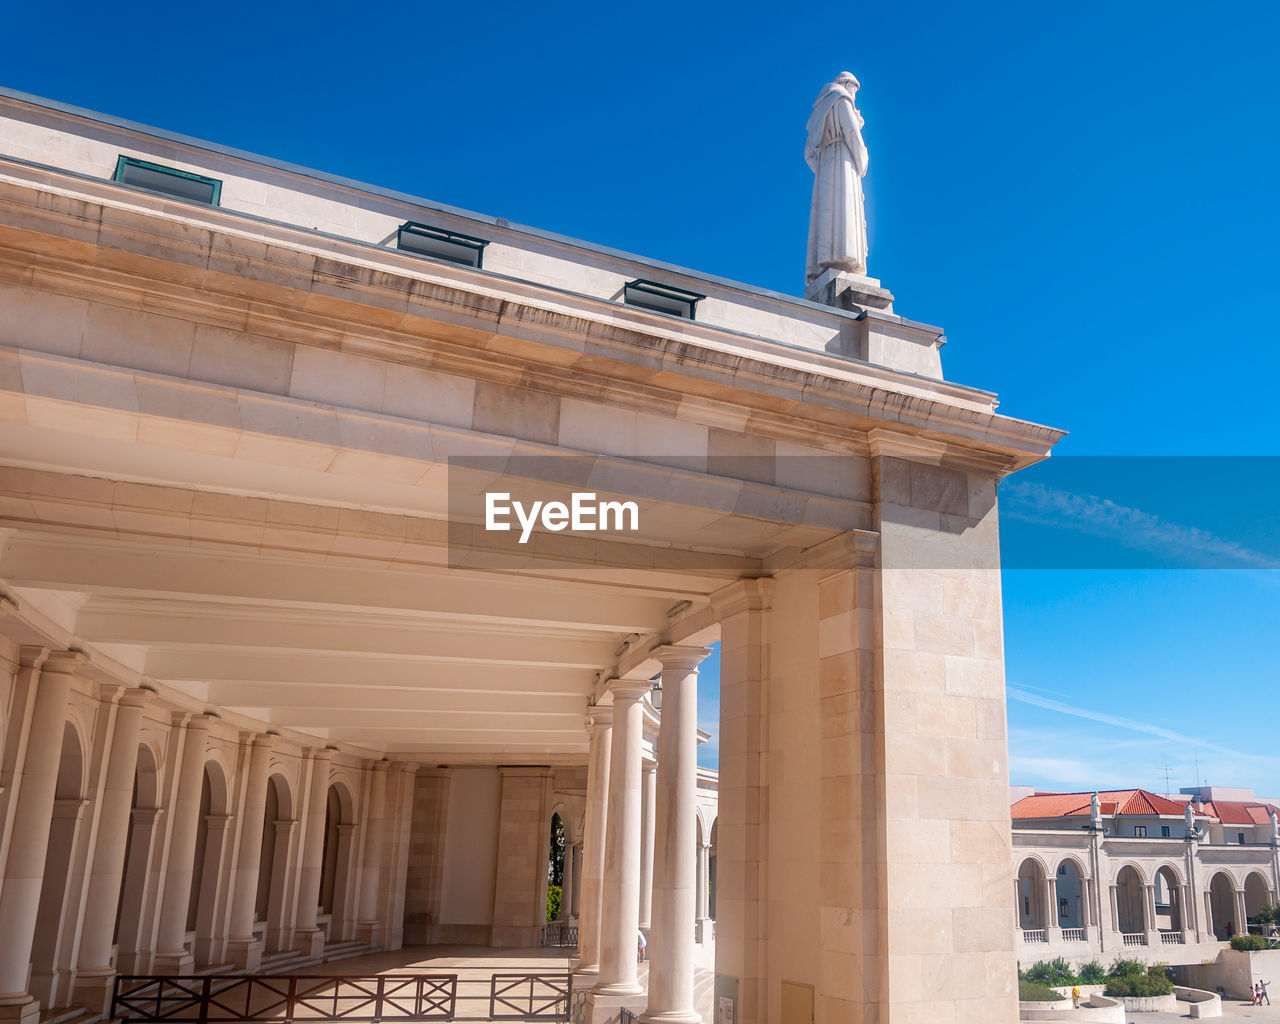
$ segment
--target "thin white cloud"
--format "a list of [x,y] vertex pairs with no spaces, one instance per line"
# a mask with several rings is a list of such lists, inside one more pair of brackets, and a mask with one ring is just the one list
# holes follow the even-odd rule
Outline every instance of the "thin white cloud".
[[1155,515],[1093,495],[1067,492],[1036,483],[1015,480],[1001,485],[1001,512],[1004,516],[1041,525],[1063,527],[1115,541],[1129,548],[1193,559],[1210,565],[1235,568],[1280,569],[1280,560],[1197,528],[1168,522]]

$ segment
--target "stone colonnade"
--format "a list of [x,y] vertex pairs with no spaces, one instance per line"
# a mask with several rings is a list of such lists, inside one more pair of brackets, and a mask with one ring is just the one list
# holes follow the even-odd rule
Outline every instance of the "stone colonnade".
[[44,1006],[80,1005],[105,1013],[115,973],[189,973],[197,967],[255,970],[269,954],[319,956],[338,944],[361,942],[375,949],[399,947],[415,765],[361,758],[347,751],[310,747],[272,733],[244,731],[211,714],[175,709],[151,690],[109,682],[82,652],[10,645],[0,651],[0,936],[0,1019],[34,1022]]

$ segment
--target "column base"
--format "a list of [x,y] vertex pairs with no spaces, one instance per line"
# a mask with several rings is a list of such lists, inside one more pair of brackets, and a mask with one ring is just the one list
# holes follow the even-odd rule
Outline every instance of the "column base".
[[356,940],[375,948],[381,948],[377,935],[381,929],[381,922],[375,920],[358,922],[356,926]]
[[153,962],[153,972],[158,975],[188,976],[194,973],[195,960],[194,955],[184,949],[180,952],[171,953],[157,952]]
[[641,989],[635,992],[623,993],[588,992],[586,1001],[585,1024],[619,1024],[621,1009],[628,1008],[638,1015],[645,998],[645,992]]
[[686,1011],[668,1011],[642,1014],[639,1019],[641,1024],[702,1024],[702,1017],[695,1009]]
[[248,939],[229,939],[227,946],[227,957],[230,962],[240,969],[250,973],[257,971],[261,965],[264,947],[263,942],[255,937]]
[[5,994],[0,997],[0,1020],[8,1024],[37,1024],[40,1014],[40,1002],[26,992]]
[[305,955],[312,958],[322,957],[326,943],[324,931],[318,927],[310,930],[296,933],[294,939],[294,947]]
[[111,1020],[110,1005],[116,971],[108,966],[98,968],[82,969],[78,971],[73,992],[74,1002],[96,1012],[100,1012],[103,1020]]

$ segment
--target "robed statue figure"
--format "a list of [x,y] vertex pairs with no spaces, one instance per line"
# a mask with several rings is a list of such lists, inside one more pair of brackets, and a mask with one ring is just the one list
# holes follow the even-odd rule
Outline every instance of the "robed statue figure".
[[832,84],[825,87],[815,103],[807,124],[806,161],[815,174],[811,205],[805,284],[811,283],[829,268],[861,275],[866,274],[868,248],[863,193],[861,181],[868,169],[868,153],[861,134],[863,120],[853,102],[860,83],[850,72],[842,72]]

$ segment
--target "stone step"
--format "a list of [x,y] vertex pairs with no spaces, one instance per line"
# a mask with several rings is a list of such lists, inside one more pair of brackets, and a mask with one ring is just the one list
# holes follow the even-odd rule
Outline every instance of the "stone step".
[[71,1007],[55,1007],[42,1010],[39,1019],[40,1024],[96,1024],[101,1018],[101,1014],[95,1013],[83,1007],[75,1006]]

